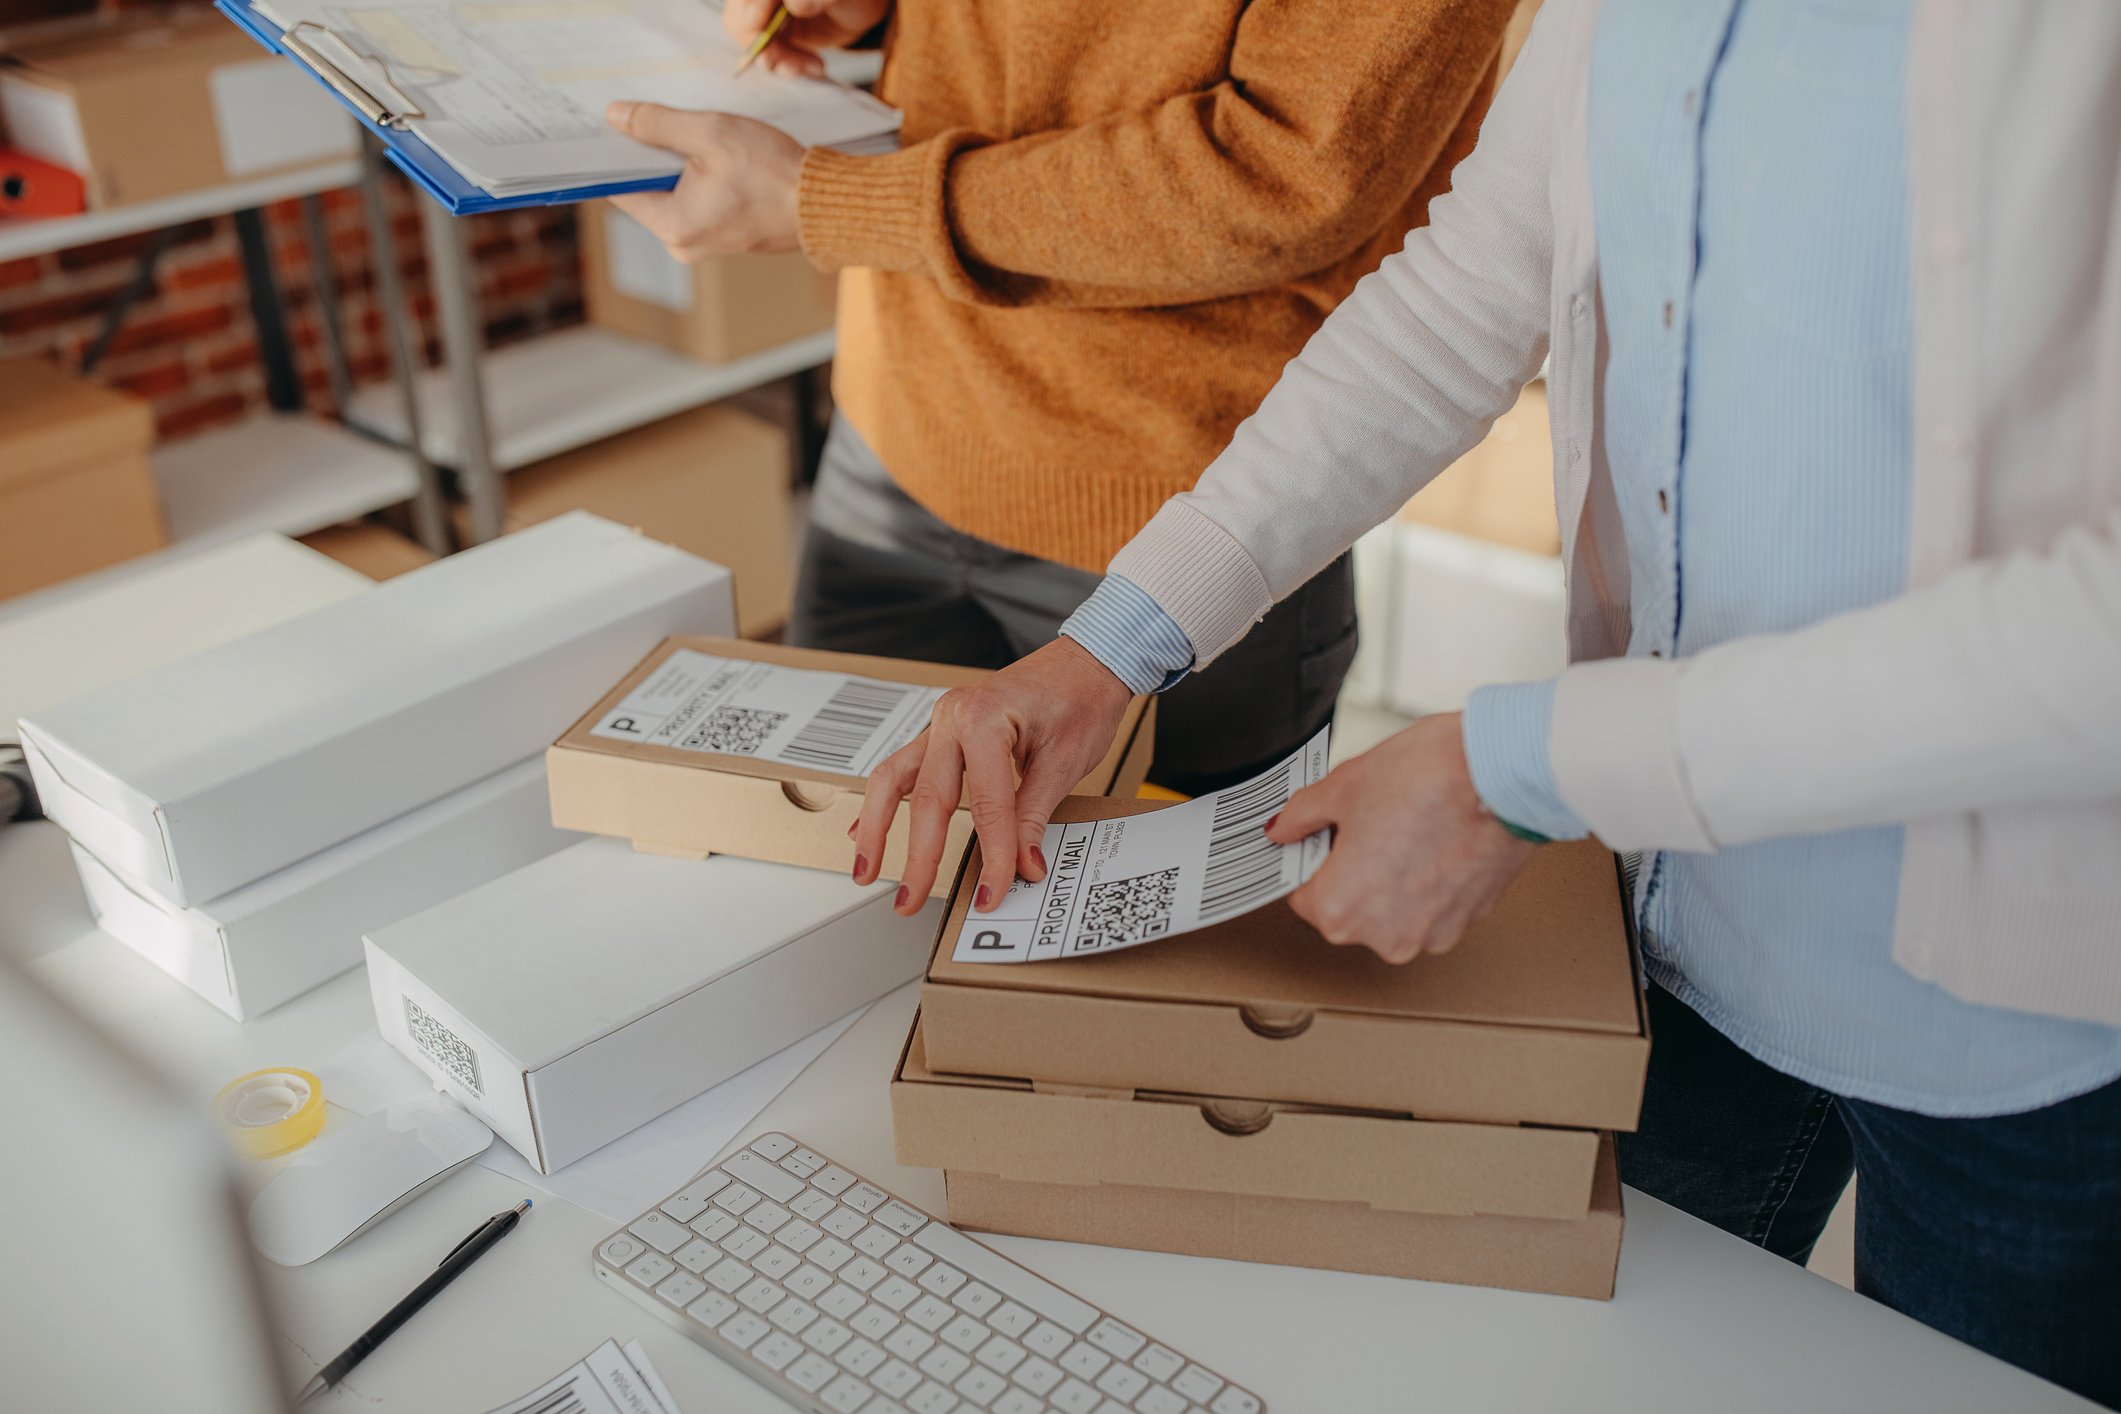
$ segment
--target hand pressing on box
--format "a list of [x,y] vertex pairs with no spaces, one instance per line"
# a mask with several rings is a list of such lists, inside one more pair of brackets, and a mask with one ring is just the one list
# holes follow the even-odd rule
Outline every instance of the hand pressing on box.
[[1291,908],[1332,943],[1366,945],[1390,963],[1404,963],[1424,952],[1446,953],[1494,904],[1537,846],[1513,836],[1481,807],[1465,758],[1458,713],[1426,717],[1294,795],[1266,829],[1276,843],[1293,844],[1325,828],[1335,831],[1327,860],[1311,880],[1290,897]]
[[894,907],[909,916],[924,904],[934,883],[953,814],[962,798],[968,804],[982,849],[983,864],[972,907],[985,913],[997,906],[1018,874],[1035,883],[1045,877],[1048,865],[1039,847],[1052,810],[1107,753],[1131,699],[1131,691],[1088,651],[1063,636],[976,685],[951,691],[938,701],[926,732],[884,761],[871,775],[854,835],[856,850],[853,877],[859,884],[874,881],[901,801],[910,801],[908,856]]
[[686,159],[676,189],[665,192],[643,192],[613,197],[613,203],[648,229],[681,261],[695,263],[714,256],[792,251],[799,247],[797,204],[799,175],[806,148],[768,124],[728,114],[686,111],[643,102],[615,102],[607,110],[607,121],[615,130],[648,145],[668,150]]
[[[758,66],[774,73],[816,78],[824,74],[822,51],[848,45],[877,26],[889,12],[891,0],[788,0],[789,18],[758,58]],[[732,38],[747,49],[773,17],[782,0],[727,0],[722,11],[725,28]]]

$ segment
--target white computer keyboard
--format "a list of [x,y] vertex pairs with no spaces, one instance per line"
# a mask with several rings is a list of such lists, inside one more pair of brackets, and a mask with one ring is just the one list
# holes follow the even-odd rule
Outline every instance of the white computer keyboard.
[[764,1135],[596,1247],[593,1260],[598,1276],[798,1406],[825,1414],[1045,1414],[1263,1414],[1262,1400],[796,1141],[779,1133]]

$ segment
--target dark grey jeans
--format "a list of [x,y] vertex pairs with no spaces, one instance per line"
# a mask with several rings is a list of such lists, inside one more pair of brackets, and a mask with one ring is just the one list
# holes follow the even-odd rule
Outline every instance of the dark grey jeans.
[[[1100,576],[998,547],[950,528],[901,492],[852,427],[836,417],[823,454],[787,635],[791,644],[999,669],[1052,639],[1062,623],[1098,584]],[[1351,560],[1343,556],[1280,604],[1225,656],[1161,696],[1152,780],[1191,796],[1242,780],[1294,750],[1328,721],[1357,644]]]

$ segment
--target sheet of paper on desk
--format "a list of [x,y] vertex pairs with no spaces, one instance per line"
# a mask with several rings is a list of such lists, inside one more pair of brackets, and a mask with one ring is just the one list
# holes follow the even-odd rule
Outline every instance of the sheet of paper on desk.
[[1019,879],[992,913],[968,912],[953,949],[955,961],[981,963],[1020,963],[1077,957],[1137,946],[1220,922],[1286,896],[1311,878],[1326,858],[1329,842],[1324,832],[1292,845],[1276,845],[1264,837],[1264,825],[1294,793],[1318,781],[1326,772],[1329,729],[1324,727],[1302,749],[1251,780],[1164,810],[1106,820],[1048,826],[1041,846],[1051,869],[1038,885]]
[[682,1414],[638,1341],[631,1341],[622,1349],[616,1341],[608,1340],[570,1368],[522,1396],[494,1409],[490,1414]]
[[[475,1161],[487,1169],[574,1203],[618,1224],[628,1222],[694,1177],[863,1013],[858,1011],[797,1042],[625,1136],[551,1175],[538,1174],[507,1143],[493,1143]],[[432,1087],[426,1075],[371,1030],[316,1068],[329,1101],[365,1115],[393,1102],[432,1096]]]

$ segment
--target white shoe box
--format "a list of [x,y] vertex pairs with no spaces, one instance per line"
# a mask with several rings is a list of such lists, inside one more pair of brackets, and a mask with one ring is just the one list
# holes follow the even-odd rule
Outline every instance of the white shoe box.
[[891,912],[895,884],[856,885],[839,874],[725,856],[693,861],[637,853],[625,841],[597,838],[572,847],[367,937],[368,976],[381,1034],[545,1174],[560,1169],[893,988],[921,975],[940,917],[940,899],[909,920]]
[[543,759],[533,758],[215,900],[184,909],[128,882],[77,843],[73,852],[97,925],[236,1020],[252,1018],[362,962],[362,936],[584,839],[551,826]]
[[423,567],[348,599],[113,684],[24,719],[21,738],[48,816],[117,873],[182,906],[218,897],[538,753],[623,673],[670,633],[734,633],[731,576],[722,568],[588,514],[574,513]]
[[1472,690],[1484,684],[1537,681],[1559,674],[1567,664],[1563,573],[1560,560],[1418,524],[1402,523],[1392,527],[1391,606],[1387,621],[1378,624],[1365,617],[1365,634],[1383,647],[1383,705],[1408,715],[1459,710]]

